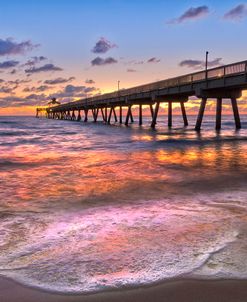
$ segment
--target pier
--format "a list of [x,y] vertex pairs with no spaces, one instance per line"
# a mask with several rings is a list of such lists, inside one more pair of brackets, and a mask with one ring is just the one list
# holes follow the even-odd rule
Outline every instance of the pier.
[[[168,103],[168,114],[167,123],[168,127],[172,127],[173,123],[172,119],[173,109],[173,104],[178,103],[181,108],[181,117],[183,120],[184,126],[188,126],[185,103],[188,102],[190,97],[194,96],[201,100],[200,106],[195,127],[195,130],[200,131],[202,124],[205,110],[208,99],[214,99],[216,103],[215,126],[217,130],[221,129],[222,104],[224,99],[230,99],[232,107],[235,124],[236,129],[241,129],[241,124],[237,99],[242,96],[242,90],[247,89],[247,61],[244,61],[235,63],[197,72],[169,79],[159,81],[131,88],[91,97],[46,108],[46,117],[54,119],[88,122],[90,112],[93,122],[97,122],[100,115],[106,124],[111,124],[112,121],[127,125],[134,122],[132,111],[134,106],[139,106],[139,114],[138,123],[142,126],[143,107],[147,105],[150,109],[151,122],[150,127],[154,129],[157,123],[157,118],[161,108],[160,103]],[[38,118],[42,111],[37,108],[36,115]],[[123,114],[123,108],[126,112],[125,117]]]

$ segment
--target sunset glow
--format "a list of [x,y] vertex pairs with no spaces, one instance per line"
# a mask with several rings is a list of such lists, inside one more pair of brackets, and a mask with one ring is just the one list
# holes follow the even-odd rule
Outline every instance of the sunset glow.
[[[36,105],[45,105],[55,95],[62,103],[94,95],[100,93],[105,93],[118,90],[118,80],[121,89],[194,72],[204,68],[204,58],[206,49],[210,51],[209,68],[246,59],[246,43],[244,38],[241,42],[241,47],[231,47],[238,44],[238,37],[245,34],[246,23],[244,8],[240,7],[239,11],[231,10],[238,2],[230,0],[226,5],[217,0],[204,6],[189,10],[186,2],[176,6],[173,2],[156,0],[155,4],[149,1],[119,1],[107,0],[105,4],[101,1],[88,2],[75,0],[71,1],[61,0],[36,2],[33,6],[29,0],[20,2],[15,0],[10,5],[2,2],[0,48],[0,115],[34,115]],[[195,114],[198,109],[198,102],[194,100],[185,104],[189,114]],[[246,101],[247,95],[245,92],[240,102],[240,113],[247,113]],[[224,105],[225,114],[232,113],[228,104]],[[220,37],[221,43],[215,43],[215,37]],[[228,32],[227,38],[222,37],[222,32]],[[207,112],[213,112],[214,108],[210,105]],[[154,20],[148,17],[150,13],[155,16]]]

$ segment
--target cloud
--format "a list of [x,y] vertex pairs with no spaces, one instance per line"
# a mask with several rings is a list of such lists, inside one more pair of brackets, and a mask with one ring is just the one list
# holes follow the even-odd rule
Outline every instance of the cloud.
[[153,57],[149,59],[148,58],[147,63],[158,63],[162,60],[155,58],[157,57]]
[[84,93],[88,93],[96,90],[97,89],[93,87],[77,86],[71,85],[67,85],[64,90],[66,92],[64,93],[74,94],[84,92]]
[[50,87],[46,85],[42,85],[36,88],[37,93],[38,92],[42,92],[50,89]]
[[43,83],[50,85],[54,85],[66,83],[71,81],[75,79],[75,77],[71,77],[67,79],[66,78],[58,77],[58,78],[51,80],[47,80]]
[[7,61],[0,63],[0,69],[5,69],[12,68],[18,65],[19,63],[19,61],[10,60],[8,61]]
[[27,100],[23,98],[13,96],[10,96],[6,97],[3,98],[2,96],[0,99],[0,107],[3,108],[10,107],[10,106],[14,107],[18,107],[26,105],[26,102]]
[[86,79],[85,82],[87,84],[95,84],[95,81],[91,79]]
[[117,47],[117,45],[115,44],[113,44],[109,41],[103,37],[97,42],[96,43],[96,44],[92,50],[93,53],[100,54],[105,53],[111,49]]
[[4,83],[4,85],[0,86],[0,92],[3,93],[9,94],[13,94],[16,92],[14,92],[20,85],[21,84],[25,84],[31,81],[29,80],[18,80],[18,79],[14,81],[8,81],[0,80],[1,85],[2,84]]
[[[0,84],[1,82],[2,86],[0,86],[0,93],[12,94],[16,93],[14,91],[20,86],[18,85],[29,82],[29,80],[22,80],[8,81],[0,80]],[[4,86],[3,84],[4,82]]]
[[0,86],[0,93],[3,93],[10,94],[14,93],[14,89],[16,88],[12,88],[8,86]]
[[209,9],[208,7],[204,5],[205,6],[193,7],[192,7],[186,11],[179,17],[171,20],[166,23],[170,24],[179,24],[185,22],[189,20],[193,20],[202,18],[209,14]]
[[27,79],[25,80],[26,79],[21,80],[17,79],[18,80],[12,81],[13,80],[6,82],[10,85],[16,85],[19,86],[17,85],[28,83],[32,81]]
[[[179,66],[182,67],[186,67],[196,69],[204,69],[205,67],[205,61],[201,60],[197,60],[187,59],[189,60],[184,60],[179,63]],[[222,58],[217,58],[213,60],[208,62],[208,67],[213,67],[217,66],[222,65]]]
[[53,94],[35,93],[39,91],[43,92],[41,91],[45,88],[42,86],[36,88],[34,87],[25,90],[25,92],[34,92],[29,94],[24,98],[14,96],[0,97],[0,107],[8,107],[13,106],[11,107],[29,106],[42,105],[46,105],[49,100],[53,97],[58,98],[60,102],[65,103],[63,102],[74,101],[75,98],[82,98],[98,94],[99,89],[92,87],[80,86],[68,85],[63,89]]
[[32,67],[28,69],[25,70],[25,73],[31,74],[32,73],[49,72],[56,71],[62,71],[63,69],[54,65],[55,64],[46,64],[40,67]]
[[12,38],[7,38],[6,40],[0,39],[0,56],[13,55],[17,55],[24,54],[29,51],[33,50],[33,49],[38,47],[40,45],[34,45],[30,40],[21,42],[19,43],[15,42]]
[[28,100],[41,101],[46,101],[50,99],[44,94],[31,94],[25,97],[27,98],[24,98]]
[[142,61],[138,60],[140,61],[136,60],[132,60],[130,61],[124,62],[125,65],[141,65],[145,63],[145,61],[141,60]]
[[129,68],[128,70],[127,68],[127,72],[132,73],[137,72],[137,70]]
[[33,57],[26,62],[23,66],[27,66],[31,67],[43,61],[47,60],[47,58],[43,56],[35,56]]
[[227,20],[238,21],[242,20],[243,18],[247,16],[247,5],[245,4],[240,4],[232,9],[226,13],[225,14],[223,18]]
[[112,64],[119,62],[117,60],[111,57],[106,58],[104,59],[100,57],[96,57],[95,59],[91,61],[92,66],[100,66]]
[[27,87],[22,90],[24,92],[43,92],[50,89],[50,86],[44,85],[42,85],[38,87],[30,87],[32,88]]
[[61,101],[69,101],[74,99],[72,98],[81,98],[89,96],[93,93],[98,91],[98,89],[94,87],[78,86],[71,85],[67,85],[64,89],[60,91],[49,96],[49,98],[55,97],[57,98]]
[[12,73],[12,75],[17,73],[17,71],[18,70],[14,69],[10,72],[11,75]]
[[0,107],[4,108],[9,107],[16,107],[29,106],[42,105],[46,105],[48,100],[49,100],[46,95],[42,94],[41,95],[37,94],[31,94],[24,98],[20,97],[13,96],[3,97],[5,98],[0,98]]

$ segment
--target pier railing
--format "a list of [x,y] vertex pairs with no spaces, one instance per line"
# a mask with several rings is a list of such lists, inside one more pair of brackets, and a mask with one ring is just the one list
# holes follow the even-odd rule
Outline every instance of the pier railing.
[[184,85],[191,84],[212,79],[226,77],[238,74],[247,74],[247,61],[243,61],[236,63],[222,66],[210,69],[203,71],[197,72],[174,78],[159,81],[130,88],[117,91],[101,95],[99,95],[72,102],[73,104],[77,103],[85,103],[89,105],[94,103],[95,101],[99,101],[103,99],[109,99],[118,97],[122,97],[135,94],[148,92],[168,88]]

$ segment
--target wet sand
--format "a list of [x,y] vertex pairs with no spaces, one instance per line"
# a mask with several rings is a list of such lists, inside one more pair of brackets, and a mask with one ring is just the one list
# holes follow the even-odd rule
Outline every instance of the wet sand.
[[247,280],[242,281],[236,280],[205,281],[193,280],[183,280],[167,282],[159,285],[149,287],[101,293],[90,295],[60,295],[44,292],[34,289],[25,287],[10,280],[4,278],[0,278],[0,302],[7,302],[73,302],[116,302],[144,302],[148,301],[155,302],[214,302],[247,302]]

